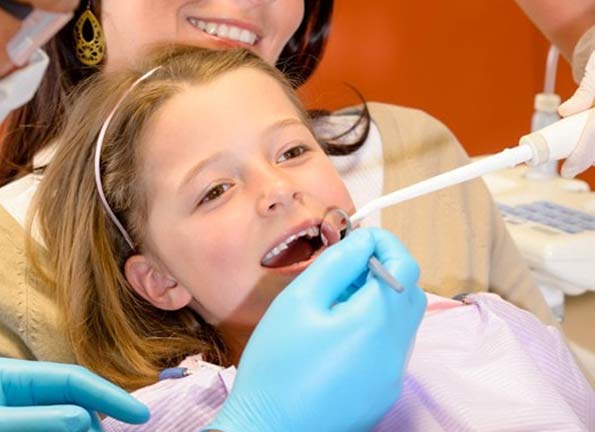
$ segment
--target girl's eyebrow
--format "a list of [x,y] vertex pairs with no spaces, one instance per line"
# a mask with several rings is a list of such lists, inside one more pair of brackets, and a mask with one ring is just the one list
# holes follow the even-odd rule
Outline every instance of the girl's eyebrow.
[[269,134],[279,129],[282,129],[289,126],[295,126],[295,125],[307,127],[306,123],[302,119],[295,117],[288,117],[290,118],[285,118],[277,121],[270,125],[264,130],[264,134]]
[[179,193],[196,175],[208,165],[218,161],[222,160],[226,154],[225,152],[219,151],[204,159],[200,161],[189,170],[184,176],[177,189]]
[[[189,170],[184,176],[177,189],[179,193],[196,175],[208,165],[224,159],[226,152],[220,151],[200,161]],[[289,117],[277,121],[268,126],[264,130],[263,135],[270,134],[280,129],[292,126],[302,126],[308,128],[305,122],[299,118]]]

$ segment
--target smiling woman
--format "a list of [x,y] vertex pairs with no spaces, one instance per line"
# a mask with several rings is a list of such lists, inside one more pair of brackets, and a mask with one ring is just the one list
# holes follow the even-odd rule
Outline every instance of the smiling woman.
[[[46,47],[50,60],[50,66],[35,97],[25,106],[11,114],[0,147],[0,186],[33,171],[33,157],[55,140],[64,114],[66,95],[79,82],[103,69],[113,70],[135,60],[149,45],[166,42],[179,42],[212,48],[247,47],[270,63],[291,75],[296,84],[303,82],[310,76],[320,60],[326,42],[333,6],[333,0],[232,0],[228,1],[136,0],[127,1],[111,0],[92,0],[82,3],[74,18]],[[88,5],[101,22],[106,42],[106,56],[103,62],[95,67],[84,66],[76,59],[73,32],[75,21]]]
[[[103,0],[103,20],[107,41],[108,50],[107,67],[111,68],[126,64],[148,45],[160,42],[177,41],[209,48],[220,48],[241,47],[248,48],[273,65],[280,56],[287,43],[298,29],[304,17],[304,2],[300,0],[253,1],[249,0],[217,1],[153,1],[150,8],[146,8],[146,0],[135,0],[124,2],[116,0]],[[143,19],[138,19],[140,10],[143,10]],[[108,47],[119,46],[117,50]],[[129,41],[125,45],[121,42],[125,40]]]

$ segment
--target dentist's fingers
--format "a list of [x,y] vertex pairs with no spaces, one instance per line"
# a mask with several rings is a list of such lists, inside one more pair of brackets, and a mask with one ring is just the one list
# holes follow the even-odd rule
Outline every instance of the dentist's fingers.
[[386,269],[390,269],[392,275],[405,289],[415,287],[419,278],[420,269],[417,263],[399,239],[394,235],[388,231],[377,228],[370,228],[370,232],[374,238],[375,242],[374,254]]
[[571,178],[586,170],[595,164],[595,109],[590,114],[577,146],[570,155],[564,162],[561,168],[562,177]]
[[324,251],[316,261],[312,264],[290,284],[286,290],[299,289],[299,295],[309,295],[315,305],[329,310],[345,290],[353,283],[357,282],[361,275],[367,271],[367,263],[374,250],[374,237],[365,229],[359,229],[343,240]]
[[[406,321],[410,318],[417,322],[425,310],[426,302],[425,294],[417,285],[419,274],[419,267],[401,242],[391,233],[383,229],[369,228],[368,231],[374,239],[374,254],[381,262],[383,266],[404,288],[403,292],[397,292],[382,279],[372,273],[368,274],[367,281],[345,301],[335,307],[334,313],[353,314],[353,320],[366,316],[370,319],[381,319],[386,314],[391,315],[401,308],[408,311],[401,317]],[[401,325],[408,325],[404,321]]]
[[562,104],[560,106],[558,110],[560,115],[564,117],[584,111],[594,106],[595,102],[595,51],[591,54],[585,69],[584,75],[578,87],[573,96]]
[[88,432],[92,422],[90,413],[83,408],[75,405],[51,405],[49,406],[23,407],[0,408],[0,432],[24,431],[33,432]]
[[46,362],[28,361],[9,359],[1,359],[3,396],[8,406],[21,406],[71,404],[80,406],[91,411],[97,411],[129,423],[144,423],[149,417],[148,408],[125,391],[108,381],[79,366]]
[[[571,178],[591,167],[595,162],[595,113],[591,112],[578,144],[571,154],[564,162],[561,169],[561,173],[564,177]],[[595,50],[591,55],[587,64],[584,75],[578,88],[572,97],[559,107],[559,113],[564,117],[584,111],[591,108],[595,105]]]

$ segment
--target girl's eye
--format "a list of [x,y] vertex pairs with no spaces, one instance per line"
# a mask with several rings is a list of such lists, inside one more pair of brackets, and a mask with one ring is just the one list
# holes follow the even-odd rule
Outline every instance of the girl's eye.
[[232,184],[219,184],[209,190],[204,197],[200,200],[199,205],[212,201],[218,198],[231,188]]
[[308,150],[305,146],[301,145],[299,145],[291,148],[283,153],[276,162],[284,162],[288,160],[296,158],[302,155],[308,151]]

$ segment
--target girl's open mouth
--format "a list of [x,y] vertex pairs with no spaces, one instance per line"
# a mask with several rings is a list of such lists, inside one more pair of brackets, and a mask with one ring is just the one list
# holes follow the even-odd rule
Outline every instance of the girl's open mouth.
[[297,270],[297,267],[307,266],[314,256],[318,254],[327,247],[339,241],[341,237],[340,232],[333,227],[327,224],[316,224],[308,227],[290,235],[267,252],[261,261],[263,267],[279,269],[292,267]]

